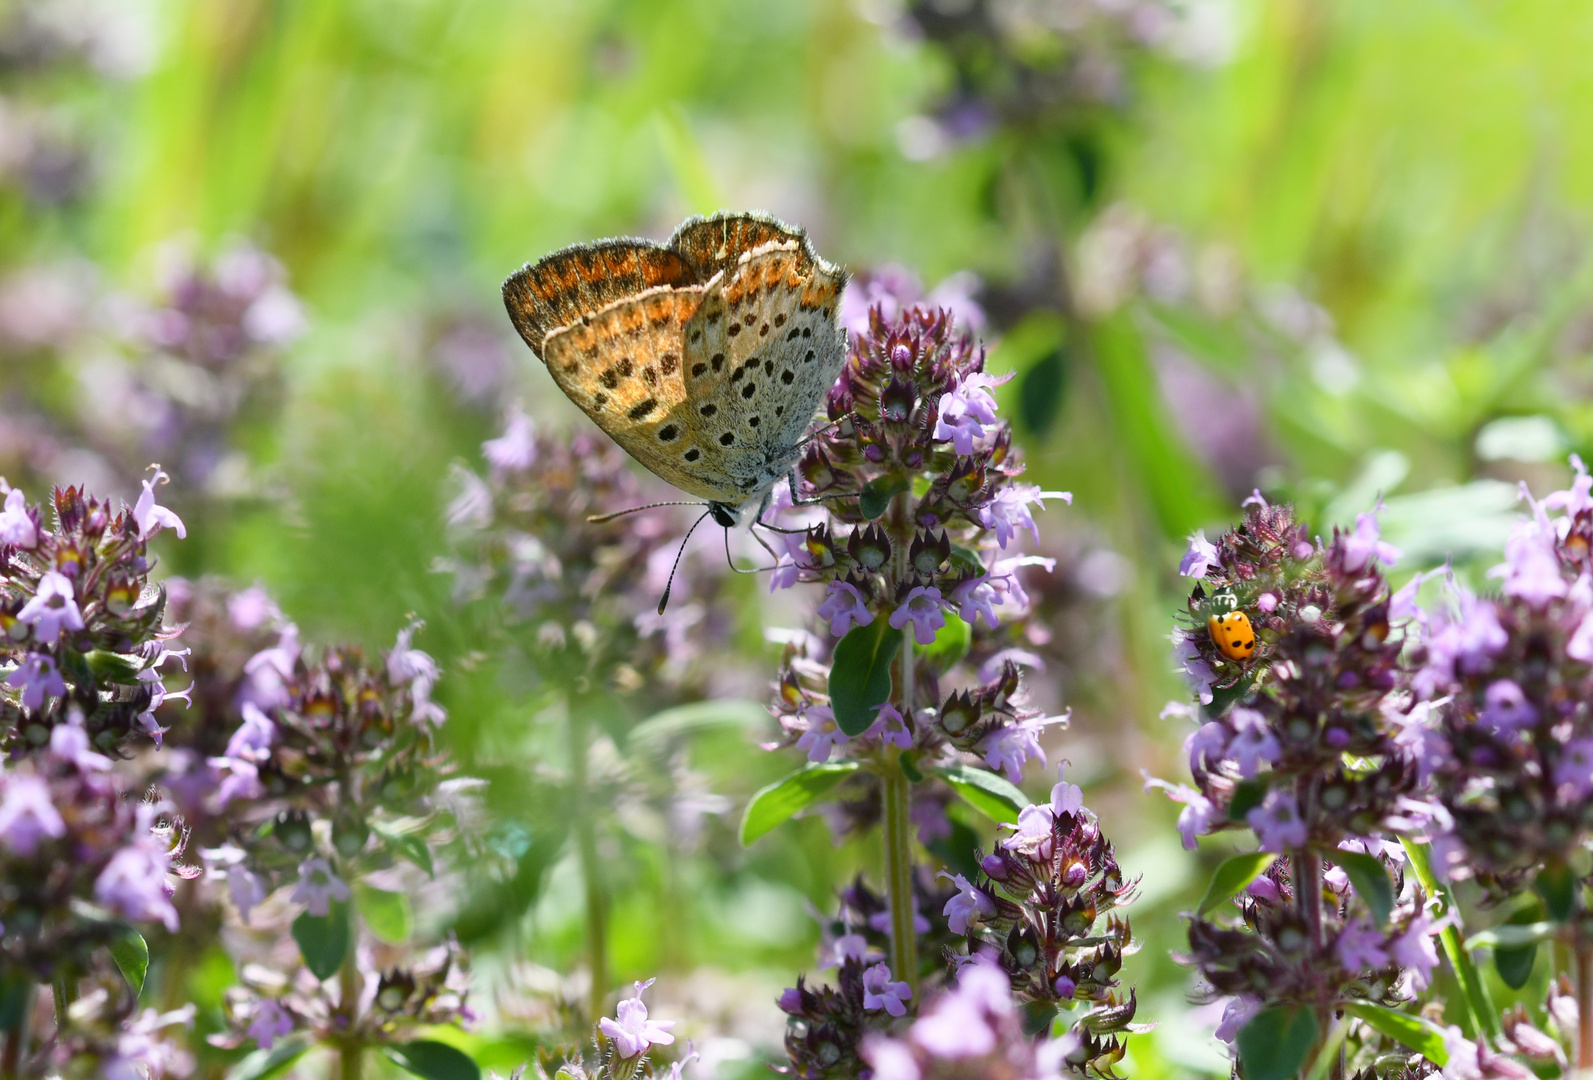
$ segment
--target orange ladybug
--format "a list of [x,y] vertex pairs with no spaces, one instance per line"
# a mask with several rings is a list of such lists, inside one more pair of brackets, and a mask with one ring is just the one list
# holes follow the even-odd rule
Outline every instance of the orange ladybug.
[[1213,641],[1222,654],[1232,660],[1244,660],[1253,656],[1256,644],[1255,634],[1251,622],[1243,611],[1236,610],[1222,615],[1213,614],[1208,617],[1208,630]]

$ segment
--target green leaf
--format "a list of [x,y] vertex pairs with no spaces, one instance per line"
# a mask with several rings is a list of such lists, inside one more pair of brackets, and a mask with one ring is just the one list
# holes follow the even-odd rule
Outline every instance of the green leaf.
[[925,779],[918,766],[918,755],[916,751],[904,752],[898,760],[900,767],[911,783],[921,783]]
[[1406,1047],[1423,1055],[1440,1068],[1447,1065],[1448,1059],[1442,1030],[1434,1023],[1419,1016],[1399,1011],[1372,1002],[1352,1002],[1342,1006],[1347,1014],[1360,1019],[1379,1032],[1397,1041]]
[[386,1048],[386,1055],[402,1068],[427,1080],[479,1080],[481,1074],[479,1066],[466,1054],[454,1047],[432,1040],[418,1040],[392,1045]]
[[1262,804],[1267,793],[1267,784],[1261,779],[1242,780],[1236,785],[1228,807],[1229,821],[1244,822],[1250,810]]
[[1225,901],[1242,891],[1268,868],[1277,857],[1276,853],[1264,852],[1255,852],[1233,856],[1223,861],[1214,872],[1205,894],[1197,909],[1197,915],[1204,916]]
[[139,933],[129,928],[108,942],[107,947],[120,971],[137,998],[141,992],[149,964],[149,952],[147,944]]
[[94,650],[84,655],[85,663],[99,681],[128,685],[136,684],[140,673],[144,667],[143,661],[105,650]]
[[1236,1041],[1245,1080],[1288,1080],[1299,1072],[1317,1036],[1319,1026],[1311,1009],[1277,1006],[1258,1013],[1239,1032]]
[[819,801],[845,777],[859,770],[860,764],[854,761],[811,764],[758,791],[749,802],[742,820],[740,834],[743,845],[749,845],[812,804]]
[[1372,912],[1375,926],[1381,927],[1386,925],[1394,905],[1394,892],[1388,873],[1381,860],[1369,854],[1339,850],[1332,852],[1330,857],[1344,870],[1356,893]]
[[1213,688],[1213,701],[1202,706],[1202,712],[1206,719],[1211,720],[1220,719],[1235,704],[1241,700],[1249,692],[1255,677],[1251,672],[1233,685],[1225,688]]
[[877,708],[888,699],[891,687],[891,663],[902,644],[902,633],[890,627],[886,618],[877,616],[868,626],[854,626],[835,647],[828,686],[834,716],[839,729],[852,738],[861,735],[877,719]]
[[413,928],[413,915],[409,898],[406,894],[378,889],[362,883],[356,883],[354,892],[358,909],[366,924],[376,938],[390,944],[400,944],[408,940]]
[[257,1049],[238,1061],[226,1075],[226,1080],[264,1080],[283,1071],[307,1051],[311,1044],[300,1036],[276,1041],[270,1050]]
[[1056,1003],[1041,1001],[1028,1001],[1023,1007],[1021,1019],[1023,1033],[1031,1038],[1049,1030],[1059,1011]]
[[954,817],[949,817],[951,832],[950,836],[938,837],[925,844],[926,849],[955,873],[960,873],[971,880],[975,878],[980,868],[977,852],[982,840],[976,831]]
[[968,647],[973,644],[973,628],[966,623],[961,615],[953,613],[946,616],[946,625],[935,631],[935,640],[922,647],[914,658],[921,664],[926,664],[940,674],[950,671],[952,666],[968,654]]
[[31,977],[9,967],[0,970],[0,1030],[13,1030],[31,1003],[31,994],[36,986]]
[[1018,401],[1018,415],[1025,428],[1034,435],[1043,437],[1050,431],[1061,410],[1065,396],[1067,373],[1063,350],[1058,347],[1038,359],[1023,375],[1020,381],[1020,393]]
[[485,938],[519,919],[541,895],[549,871],[556,862],[564,847],[568,830],[568,821],[549,820],[532,834],[531,842],[517,860],[514,874],[506,881],[492,881],[483,889],[474,890],[456,920],[454,930],[460,942],[467,945]]
[[1465,944],[1468,949],[1486,948],[1519,948],[1527,946],[1535,946],[1541,942],[1553,939],[1560,928],[1560,924],[1548,921],[1529,923],[1517,923],[1513,922],[1481,932],[1467,939]]
[[434,866],[429,848],[418,833],[404,832],[373,823],[372,830],[384,843],[392,853],[403,857],[426,872],[429,877],[435,877]]
[[346,904],[332,903],[327,916],[312,916],[307,911],[294,920],[291,930],[307,966],[318,979],[324,980],[336,973],[344,958],[349,946],[349,918]]
[[892,474],[879,477],[865,484],[859,496],[859,510],[865,519],[872,520],[879,518],[888,509],[891,499],[901,492],[908,490],[909,482],[904,476]]
[[[1454,926],[1449,924],[1439,933],[1440,941],[1461,986],[1469,1014],[1461,1025],[1469,1036],[1474,1036],[1480,1028],[1491,1040],[1496,1040],[1503,1034],[1498,1012],[1494,1007],[1486,985]],[[1424,891],[1430,896],[1441,897],[1444,909],[1438,915],[1456,910],[1454,898],[1445,884],[1438,880],[1431,866],[1429,845],[1402,838],[1401,842],[1416,876]]]
[[1018,814],[1030,804],[1028,797],[1016,786],[1000,775],[978,767],[964,764],[956,764],[931,770],[946,781],[969,805],[997,823],[1016,823]]
[[673,741],[716,729],[741,729],[758,727],[767,723],[770,718],[767,709],[759,703],[737,699],[720,699],[693,703],[661,711],[642,721],[632,728],[627,738],[627,745],[635,751],[656,755],[665,752]]
[[[1530,980],[1538,951],[1538,942],[1534,941],[1529,944],[1514,947],[1498,946],[1493,949],[1494,966],[1502,981],[1513,990],[1521,990]],[[1540,912],[1529,909],[1513,915],[1511,922],[1516,923],[1518,919],[1530,919]],[[1555,926],[1549,923],[1522,923],[1521,927]],[[1516,929],[1519,927],[1508,925],[1499,929]]]
[[1540,870],[1534,882],[1534,888],[1543,899],[1551,919],[1561,922],[1569,920],[1575,907],[1577,884],[1574,873],[1568,865],[1561,861],[1551,861]]

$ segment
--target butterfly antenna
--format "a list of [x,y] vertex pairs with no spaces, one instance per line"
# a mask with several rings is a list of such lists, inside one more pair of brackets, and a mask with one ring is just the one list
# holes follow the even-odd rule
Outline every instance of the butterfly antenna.
[[[679,550],[672,566],[666,586],[657,608],[657,613],[661,616],[664,612],[670,597],[673,581],[685,551],[690,537],[695,530],[712,512],[711,510],[703,513],[692,525],[684,536]],[[666,503],[654,505],[694,505],[681,503]],[[637,511],[648,507],[638,507]]]
[[633,513],[656,508],[672,506],[701,506],[701,502],[689,501],[667,501],[638,506],[602,515],[590,515],[585,519],[589,523],[605,523]]

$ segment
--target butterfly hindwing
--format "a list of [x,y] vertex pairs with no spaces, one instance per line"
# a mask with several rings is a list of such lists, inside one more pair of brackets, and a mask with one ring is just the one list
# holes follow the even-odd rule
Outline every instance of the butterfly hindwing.
[[812,261],[797,243],[781,240],[744,255],[736,267],[710,283],[687,329],[685,383],[688,414],[701,431],[699,438],[713,450],[712,463],[747,497],[791,466],[799,443],[845,361],[844,339],[834,319],[845,273]]
[[612,304],[547,336],[544,357],[547,367],[564,393],[635,459],[672,485],[708,500],[736,502],[736,491],[715,480],[720,476],[708,462],[709,448],[701,444],[688,420],[682,374],[684,330],[703,299],[702,287],[675,288],[660,287]]
[[626,298],[660,286],[687,286],[695,283],[695,269],[675,251],[646,241],[618,239],[571,246],[522,268],[504,281],[503,296],[512,321],[531,349],[541,358],[547,335]]
[[683,256],[695,269],[699,283],[707,283],[716,273],[735,268],[743,254],[770,244],[793,244],[804,252],[809,262],[815,259],[804,232],[761,214],[717,214],[707,218],[692,218],[678,226],[667,245]]

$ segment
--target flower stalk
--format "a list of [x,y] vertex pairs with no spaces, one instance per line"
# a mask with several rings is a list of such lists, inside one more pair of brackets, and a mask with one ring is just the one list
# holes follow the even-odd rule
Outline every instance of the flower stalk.
[[363,1040],[356,1030],[361,984],[357,961],[360,921],[353,901],[346,904],[346,917],[348,921],[348,947],[339,972],[340,1006],[351,1032],[338,1049],[338,1080],[361,1080],[365,1046]]
[[585,941],[590,979],[587,1014],[594,1024],[603,1014],[607,995],[607,966],[606,943],[607,900],[604,892],[593,820],[589,800],[589,748],[590,738],[588,708],[577,699],[570,699],[567,710],[570,760],[571,806],[576,834],[578,859],[584,890],[586,928]]

